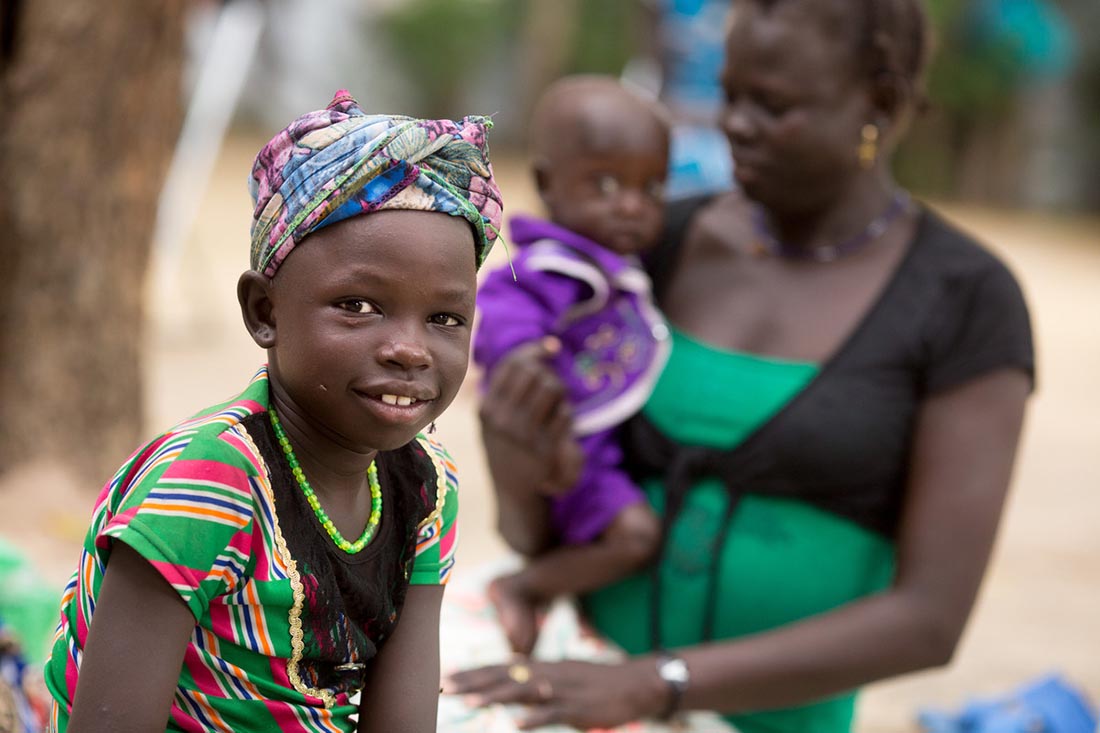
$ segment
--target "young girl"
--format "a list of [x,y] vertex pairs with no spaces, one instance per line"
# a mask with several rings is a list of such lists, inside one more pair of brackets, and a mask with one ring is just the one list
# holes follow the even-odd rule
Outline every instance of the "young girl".
[[[512,239],[521,246],[512,267],[491,272],[478,296],[481,319],[473,354],[490,380],[516,380],[514,366],[530,356],[541,358],[539,343],[551,335],[561,347],[550,358],[573,412],[573,431],[583,457],[583,467],[566,494],[552,497],[552,518],[562,547],[534,559],[521,571],[495,580],[489,590],[514,652],[529,654],[536,640],[535,608],[557,595],[591,591],[644,566],[655,552],[660,524],[639,490],[619,465],[623,458],[613,431],[644,404],[669,354],[668,328],[652,301],[649,280],[636,257],[656,243],[663,223],[663,185],[668,167],[669,126],[655,106],[628,91],[615,78],[586,75],[561,79],[547,90],[537,105],[532,126],[534,166],[539,193],[548,211],[549,221],[518,217],[511,221]],[[543,440],[554,441],[553,430],[547,430]],[[494,410],[491,398],[482,410]]]
[[[240,396],[182,423],[137,451],[102,490],[77,570],[64,595],[61,621],[45,675],[55,701],[50,729],[61,731],[434,731],[438,690],[438,618],[442,591],[453,562],[456,504],[454,468],[442,447],[419,433],[453,400],[467,368],[477,269],[494,241],[502,209],[485,142],[488,119],[434,120],[367,114],[342,90],[325,110],[305,114],[270,141],[255,159],[250,186],[255,202],[250,269],[239,278],[238,295],[246,328],[269,359]],[[348,700],[362,690],[358,709]]]

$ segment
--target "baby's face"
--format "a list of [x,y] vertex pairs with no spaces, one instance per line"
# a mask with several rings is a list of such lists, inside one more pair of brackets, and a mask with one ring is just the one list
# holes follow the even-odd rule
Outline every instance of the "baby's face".
[[474,238],[467,220],[439,213],[397,210],[356,216],[318,231],[293,250],[276,275],[271,291],[277,341],[270,353],[272,375],[299,410],[321,433],[350,448],[389,450],[402,446],[445,410],[456,395],[467,369],[476,285]]
[[659,238],[663,224],[664,201],[663,188],[668,166],[668,138],[664,128],[647,118],[630,118],[616,128],[613,134],[600,135],[598,140],[580,140],[543,167],[541,195],[554,222],[620,254],[636,254],[653,246]]

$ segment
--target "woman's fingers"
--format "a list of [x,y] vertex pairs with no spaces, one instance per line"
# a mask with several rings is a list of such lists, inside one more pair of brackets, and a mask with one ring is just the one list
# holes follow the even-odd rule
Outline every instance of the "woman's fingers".
[[551,355],[544,343],[537,342],[517,348],[496,367],[482,402],[481,419],[487,428],[505,433],[513,440],[532,447],[540,442],[541,435],[558,412],[560,404],[564,401],[564,387],[545,361]]
[[522,730],[529,730],[553,724],[567,722],[564,705],[553,703],[531,707],[525,716],[519,722],[518,727]]
[[444,681],[443,690],[444,694],[455,694],[464,695],[471,706],[480,707],[495,704],[532,704],[539,701],[539,686],[534,683],[532,667],[524,663],[519,662],[509,665],[497,665],[458,672],[451,675]]
[[448,694],[465,694],[478,693],[507,680],[506,667],[501,664],[454,672],[443,681],[443,693]]

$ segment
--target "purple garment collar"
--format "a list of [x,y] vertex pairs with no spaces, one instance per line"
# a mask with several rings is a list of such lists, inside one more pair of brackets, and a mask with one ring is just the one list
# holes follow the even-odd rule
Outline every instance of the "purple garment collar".
[[583,236],[544,219],[527,216],[518,215],[510,218],[509,227],[512,242],[520,246],[524,246],[543,239],[551,239],[579,252],[594,261],[599,268],[610,277],[615,277],[625,270],[639,265],[636,257],[624,257]]

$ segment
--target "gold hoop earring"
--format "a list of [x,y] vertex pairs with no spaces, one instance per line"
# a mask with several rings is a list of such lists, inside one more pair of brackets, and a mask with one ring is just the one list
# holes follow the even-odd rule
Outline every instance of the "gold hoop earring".
[[873,168],[877,160],[878,150],[879,130],[876,125],[868,123],[863,126],[861,130],[861,140],[858,150],[858,157],[861,168],[867,170]]

